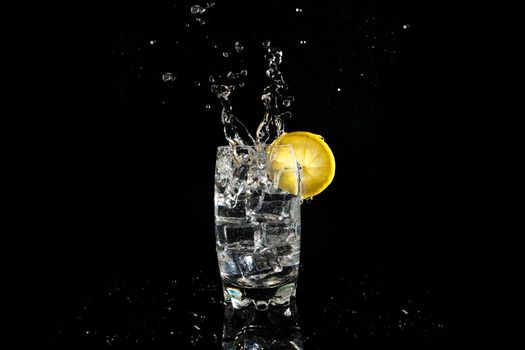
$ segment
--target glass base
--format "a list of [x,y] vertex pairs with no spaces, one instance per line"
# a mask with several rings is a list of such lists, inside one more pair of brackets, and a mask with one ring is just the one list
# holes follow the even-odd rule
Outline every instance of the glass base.
[[236,285],[227,280],[223,279],[223,287],[224,299],[226,303],[230,303],[234,309],[243,309],[253,304],[257,310],[266,310],[270,305],[279,306],[288,306],[290,303],[292,298],[295,298],[297,281],[290,281],[279,286],[264,288],[249,288]]

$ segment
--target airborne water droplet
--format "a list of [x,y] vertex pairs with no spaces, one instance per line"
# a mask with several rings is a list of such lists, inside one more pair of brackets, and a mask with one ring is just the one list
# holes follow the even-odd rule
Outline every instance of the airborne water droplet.
[[209,82],[213,82],[212,83],[216,80],[215,79],[211,74],[209,77]]
[[172,73],[168,72],[163,74],[162,75],[162,80],[165,82],[174,81],[178,78]]
[[234,46],[235,46],[235,50],[239,53],[243,51],[243,47],[241,43],[237,41]]
[[200,24],[201,25],[203,25],[207,22],[201,18],[197,17],[196,20],[196,22]]
[[208,109],[212,108],[211,107],[211,105],[210,104],[206,104],[205,108]]
[[271,44],[271,41],[269,40],[265,40],[264,42],[263,40],[262,46],[265,48],[269,48]]
[[300,13],[304,11],[303,10],[302,8],[296,8],[296,10],[295,8],[296,12]]
[[239,82],[239,86],[242,87],[244,87],[245,83],[243,82]]
[[248,72],[245,68],[244,70],[241,70],[239,74],[242,76],[247,76]]
[[192,7],[191,5],[190,11],[192,15],[195,15],[204,13],[207,10],[199,5],[193,5]]
[[199,81],[195,81],[194,84],[195,87],[199,87],[201,85]]
[[229,55],[229,53],[227,52],[223,52],[222,55],[223,57],[227,58]]

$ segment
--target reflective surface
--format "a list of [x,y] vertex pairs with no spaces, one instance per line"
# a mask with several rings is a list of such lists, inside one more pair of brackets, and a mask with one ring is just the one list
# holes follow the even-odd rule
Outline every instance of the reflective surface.
[[252,308],[245,310],[234,310],[223,304],[220,281],[215,271],[200,270],[179,279],[162,277],[148,278],[109,279],[82,297],[69,297],[64,306],[61,318],[53,326],[51,337],[54,342],[62,344],[86,344],[99,345],[164,344],[181,349],[330,349],[342,343],[349,349],[375,348],[395,344],[411,347],[426,346],[439,346],[442,341],[444,327],[440,314],[440,302],[429,291],[412,286],[394,286],[379,281],[380,273],[375,269],[356,269],[330,276],[318,274],[314,275],[302,269],[297,304],[261,311]]

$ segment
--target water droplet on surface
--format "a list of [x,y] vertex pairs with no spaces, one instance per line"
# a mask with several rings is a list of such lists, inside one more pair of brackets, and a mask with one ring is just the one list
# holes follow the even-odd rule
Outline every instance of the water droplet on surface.
[[168,72],[163,74],[162,75],[162,81],[167,82],[174,81],[178,78],[172,73]]
[[236,51],[239,53],[243,51],[243,47],[241,43],[237,41],[238,42],[235,42],[234,46]]
[[192,15],[195,15],[204,13],[206,10],[206,8],[204,8],[199,5],[193,5],[192,7],[191,5],[190,11]]
[[269,48],[271,44],[271,41],[269,40],[264,40],[262,44],[263,48]]
[[227,52],[223,52],[222,55],[223,57],[227,58],[229,55],[229,53]]

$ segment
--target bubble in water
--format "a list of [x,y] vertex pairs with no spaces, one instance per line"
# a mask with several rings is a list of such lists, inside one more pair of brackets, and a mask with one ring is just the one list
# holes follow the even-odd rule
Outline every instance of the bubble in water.
[[192,15],[195,15],[204,13],[207,10],[199,5],[193,5],[192,7],[191,5],[190,11]]
[[264,40],[262,44],[263,48],[269,48],[271,44],[271,41],[269,40]]
[[222,55],[223,57],[228,58],[229,54],[228,52],[223,52]]
[[237,41],[238,42],[235,42],[234,46],[236,51],[239,53],[243,51],[243,47],[241,43]]
[[216,80],[215,79],[211,74],[209,77],[209,82],[213,82],[212,83]]
[[163,74],[162,75],[162,80],[165,82],[175,81],[178,78],[172,73],[168,72]]

